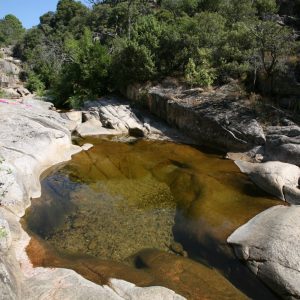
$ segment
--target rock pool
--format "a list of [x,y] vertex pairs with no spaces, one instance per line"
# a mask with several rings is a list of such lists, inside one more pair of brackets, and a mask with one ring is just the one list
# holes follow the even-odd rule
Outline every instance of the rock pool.
[[165,286],[190,299],[277,299],[242,263],[235,258],[230,247],[225,242],[231,232],[260,212],[280,203],[253,185],[245,175],[241,174],[233,162],[223,159],[221,155],[204,152],[190,146],[168,142],[137,140],[129,142],[120,142],[107,139],[94,138],[87,141],[95,144],[94,148],[76,155],[69,163],[57,167],[44,174],[42,181],[42,198],[34,199],[23,220],[23,225],[33,238],[27,249],[30,258],[35,266],[72,268],[87,278],[101,284],[106,283],[109,278],[119,278],[133,282],[140,286],[159,285]]

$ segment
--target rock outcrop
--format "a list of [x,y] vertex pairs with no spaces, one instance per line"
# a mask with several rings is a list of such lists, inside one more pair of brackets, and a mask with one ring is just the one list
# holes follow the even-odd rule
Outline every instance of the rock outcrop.
[[[286,113],[271,106],[268,110],[271,116],[267,121],[263,112],[259,112],[239,90],[238,86],[233,83],[208,91],[200,89],[191,89],[185,90],[182,86],[168,82],[156,85],[150,84],[142,86],[137,85],[128,87],[125,95],[134,102],[140,104],[152,113],[176,127],[189,136],[198,144],[205,145],[227,152],[227,157],[235,161],[241,171],[245,173],[261,188],[267,192],[291,204],[300,205],[300,190],[299,186],[300,172],[300,127],[286,118]],[[300,258],[298,254],[300,235],[298,228],[300,213],[298,206],[284,207],[279,206],[268,210],[257,216],[238,229],[229,237],[228,242],[233,245],[237,256],[246,262],[254,273],[282,297],[289,299],[300,299]]]
[[5,59],[0,59],[0,74],[1,72],[0,81],[0,87],[6,88],[14,86],[18,83],[19,83],[19,78],[20,68],[16,65],[14,63],[10,62]]
[[133,101],[142,105],[155,115],[168,122],[170,125],[175,126],[188,136],[192,138],[199,144],[206,145],[226,151],[232,150],[239,151],[245,151],[257,146],[265,144],[265,137],[262,126],[257,122],[255,112],[238,102],[240,93],[239,85],[232,85],[206,92],[201,89],[194,89],[186,90],[182,87],[164,87],[163,85],[151,86],[130,86],[127,90],[126,96]]
[[51,105],[47,103],[33,100],[27,100],[22,103],[10,101],[0,103],[0,118],[1,122],[0,133],[0,262],[0,298],[5,300],[16,299],[28,300],[37,299],[132,299],[162,299],[179,300],[184,298],[165,288],[161,287],[138,288],[130,283],[113,280],[108,286],[100,286],[84,279],[73,271],[65,269],[57,269],[33,268],[26,254],[25,249],[30,239],[26,232],[21,228],[19,221],[25,210],[30,204],[30,198],[40,196],[40,187],[39,178],[42,172],[53,165],[70,159],[72,154],[82,150],[79,146],[72,146],[70,130],[74,127],[74,123],[62,118],[57,112],[50,110]]
[[285,299],[300,299],[300,253],[298,250],[300,246],[300,206],[294,206],[289,207],[281,206],[276,206],[261,213],[244,225],[236,230],[227,240],[234,248],[236,255],[242,260],[246,261],[250,269],[270,287]]

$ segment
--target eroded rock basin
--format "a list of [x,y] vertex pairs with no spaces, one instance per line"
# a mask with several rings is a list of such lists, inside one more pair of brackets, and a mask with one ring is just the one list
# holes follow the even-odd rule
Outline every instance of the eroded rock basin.
[[71,268],[91,280],[101,284],[106,283],[109,278],[118,278],[130,281],[140,286],[160,285],[170,288],[189,299],[275,299],[277,298],[243,265],[234,257],[231,248],[226,245],[226,238],[238,227],[260,212],[279,203],[254,186],[245,175],[241,174],[231,161],[222,159],[220,155],[207,153],[186,145],[164,142],[139,140],[128,142],[118,142],[107,139],[88,139],[96,146],[88,151],[78,154],[66,165],[53,169],[45,175],[42,181],[42,198],[33,200],[23,221],[24,226],[33,237],[27,251],[35,266]]

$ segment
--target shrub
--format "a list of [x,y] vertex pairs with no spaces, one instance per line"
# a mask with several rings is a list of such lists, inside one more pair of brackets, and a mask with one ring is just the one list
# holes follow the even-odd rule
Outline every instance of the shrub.
[[191,86],[198,85],[203,87],[207,87],[212,85],[213,84],[216,77],[215,69],[212,68],[209,61],[208,56],[209,58],[209,52],[205,49],[198,49],[198,55],[197,60],[195,63],[194,59],[190,58],[185,68],[185,76],[186,82],[190,84]]
[[41,96],[43,95],[45,90],[45,86],[43,82],[42,81],[39,76],[32,72],[30,73],[29,73],[26,86],[31,92],[35,92],[37,95]]

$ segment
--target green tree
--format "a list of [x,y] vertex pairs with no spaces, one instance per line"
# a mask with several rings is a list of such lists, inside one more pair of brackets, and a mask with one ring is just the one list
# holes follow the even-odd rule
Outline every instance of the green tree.
[[270,21],[260,21],[250,28],[250,31],[256,42],[256,51],[260,61],[260,65],[267,77],[270,77],[278,70],[283,67],[289,54],[292,52],[295,47],[295,43],[293,31],[287,27],[278,25],[277,23]]
[[189,60],[185,68],[185,78],[186,82],[193,86],[197,85],[202,87],[206,87],[211,86],[216,78],[215,69],[211,67],[211,65],[209,59],[210,55],[210,51],[207,49],[202,48],[204,49],[198,49],[198,55],[196,63],[191,57]]
[[140,45],[136,42],[128,40],[120,41],[119,49],[114,53],[112,67],[112,71],[113,79],[118,87],[123,88],[129,84],[135,82],[142,82],[153,78],[157,71],[155,65],[154,58],[150,50],[144,45]]
[[228,24],[229,26],[235,23],[240,22],[246,22],[250,21],[254,19],[257,12],[255,5],[253,0],[224,0],[222,4],[221,3],[219,12],[228,20]]
[[21,21],[18,18],[11,14],[9,14],[4,17],[4,18],[0,20],[0,44],[3,46],[13,45],[20,41],[23,36],[25,32],[25,30],[22,25]]
[[78,40],[71,38],[67,39],[65,45],[66,60],[60,74],[55,90],[58,101],[70,101],[74,104],[74,99],[77,100],[76,104],[81,103],[84,99],[101,95],[107,90],[108,78],[108,71],[110,63],[110,58],[106,48],[101,45],[99,41],[94,41],[91,31],[87,27],[84,31],[83,36]]
[[258,14],[261,16],[268,14],[272,14],[277,13],[278,9],[278,6],[276,0],[255,0],[255,4]]
[[196,13],[198,6],[198,0],[162,0],[161,3],[162,8],[166,9],[170,11],[175,15],[180,16],[185,13],[185,14],[192,15],[195,13]]

